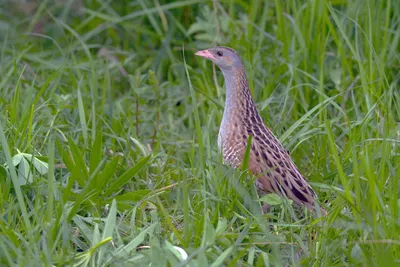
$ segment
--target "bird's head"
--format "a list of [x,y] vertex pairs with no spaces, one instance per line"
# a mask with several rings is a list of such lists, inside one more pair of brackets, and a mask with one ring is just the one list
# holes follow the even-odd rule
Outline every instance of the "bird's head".
[[240,58],[234,50],[230,48],[226,47],[218,46],[220,47],[216,47],[196,52],[195,55],[203,57],[211,60],[223,71],[229,71],[233,69],[234,68],[241,68],[242,64]]

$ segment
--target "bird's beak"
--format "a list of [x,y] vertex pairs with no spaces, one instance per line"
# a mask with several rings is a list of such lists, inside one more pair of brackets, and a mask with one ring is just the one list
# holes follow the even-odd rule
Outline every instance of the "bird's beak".
[[208,51],[210,50],[203,50],[196,52],[195,55],[210,59],[215,59],[215,57]]

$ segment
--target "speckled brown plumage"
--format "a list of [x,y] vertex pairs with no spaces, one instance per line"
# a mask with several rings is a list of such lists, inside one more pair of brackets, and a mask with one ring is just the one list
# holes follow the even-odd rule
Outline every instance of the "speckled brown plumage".
[[256,186],[260,193],[269,193],[274,192],[291,199],[296,203],[304,205],[313,211],[316,194],[299,171],[288,153],[284,148],[279,141],[265,125],[259,114],[250,92],[248,83],[243,66],[238,55],[233,49],[225,47],[217,47],[197,52],[196,55],[211,59],[223,72],[225,80],[225,85],[227,92],[224,113],[220,128],[218,139],[218,144],[223,156],[224,162],[236,168],[241,167],[249,137],[252,136],[252,139],[248,166],[252,173],[257,177],[256,182]]

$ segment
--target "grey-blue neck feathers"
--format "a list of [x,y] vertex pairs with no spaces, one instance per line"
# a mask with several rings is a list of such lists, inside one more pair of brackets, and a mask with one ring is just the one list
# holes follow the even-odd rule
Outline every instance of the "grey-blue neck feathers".
[[222,70],[225,79],[226,95],[225,105],[224,112],[224,120],[230,120],[234,112],[237,111],[242,110],[250,104],[250,105],[254,104],[249,88],[249,87],[245,72],[242,65],[241,66],[235,67],[229,70]]

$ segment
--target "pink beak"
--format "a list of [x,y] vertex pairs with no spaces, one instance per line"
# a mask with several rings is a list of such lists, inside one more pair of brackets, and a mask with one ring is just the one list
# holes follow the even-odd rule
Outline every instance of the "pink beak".
[[197,52],[196,51],[195,55],[210,59],[215,59],[215,57],[207,50],[202,50]]

